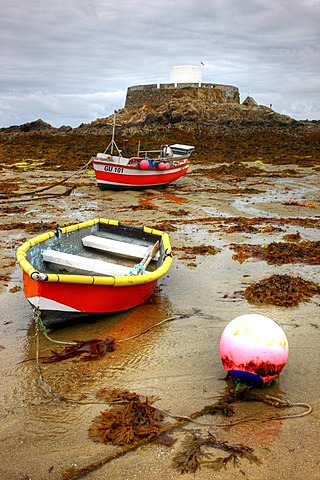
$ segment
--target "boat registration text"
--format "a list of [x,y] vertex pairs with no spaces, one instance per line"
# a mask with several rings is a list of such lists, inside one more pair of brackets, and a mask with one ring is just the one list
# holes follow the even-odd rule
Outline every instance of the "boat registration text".
[[111,166],[108,165],[104,167],[104,170],[108,172],[121,173],[123,173],[123,169],[124,168],[120,167]]

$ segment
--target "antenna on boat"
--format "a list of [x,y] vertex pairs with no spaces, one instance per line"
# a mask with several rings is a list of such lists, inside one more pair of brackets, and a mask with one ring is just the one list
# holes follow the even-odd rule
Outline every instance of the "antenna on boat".
[[115,147],[120,157],[121,155],[121,149],[120,151],[115,141],[115,131],[116,127],[120,127],[123,125],[117,124],[116,123],[116,109],[114,112],[113,119],[113,123],[107,123],[107,125],[111,125],[113,127],[112,130],[112,139],[111,141],[105,150],[104,154],[105,153],[106,153],[110,147],[110,154],[113,155],[113,151],[114,147]]

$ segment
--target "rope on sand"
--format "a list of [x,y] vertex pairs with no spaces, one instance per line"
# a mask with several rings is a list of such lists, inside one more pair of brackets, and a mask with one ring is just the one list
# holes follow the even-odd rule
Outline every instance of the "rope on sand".
[[[131,452],[156,440],[155,437],[151,439],[147,438],[133,444],[128,445],[113,453],[104,457],[97,461],[82,467],[70,469],[63,473],[63,480],[77,480],[85,477],[89,474],[99,469],[108,463],[123,456],[128,453]],[[198,417],[202,416],[205,412],[203,410],[197,411],[188,416],[176,416],[160,409],[163,413],[176,419],[174,423],[167,425],[163,428],[162,433],[170,432],[190,422],[193,422],[201,426],[220,427],[229,427],[241,422],[256,420],[261,420],[260,418],[254,417],[227,424],[203,424],[195,420]],[[276,420],[301,417],[307,415],[312,412],[312,407],[310,405],[303,403],[293,403],[288,400],[266,395],[265,398],[271,401],[272,399],[272,405],[280,407],[289,406],[289,407],[300,406],[306,407],[308,408],[306,412],[299,414],[295,414],[281,417],[279,416],[269,417],[264,420]]]
[[[4,198],[1,199],[4,201],[17,202],[26,201],[26,199],[21,199],[17,198],[15,199],[12,197],[22,197],[31,195],[34,196],[29,200],[37,200],[42,198],[45,196],[51,197],[52,196],[63,196],[69,194],[77,187],[79,182],[82,177],[86,172],[89,166],[92,162],[91,158],[85,165],[75,172],[74,172],[69,176],[63,179],[48,186],[38,189],[32,191],[24,192],[13,192],[12,196],[7,193]],[[64,183],[71,179],[73,177],[80,174],[82,172],[76,183],[66,191],[62,193],[40,195],[41,193],[51,189]],[[34,197],[35,195],[39,195],[39,197]]]
[[186,318],[190,315],[185,314],[181,314],[179,315],[167,318],[155,324],[151,325],[151,326],[135,335],[122,339],[116,340],[116,343],[118,343],[137,338],[142,335],[150,331],[154,328],[159,326],[167,322],[173,321],[174,320],[184,318]]
[[46,331],[46,328],[41,318],[41,314],[39,308],[35,306],[34,311],[34,316],[33,318],[35,322],[36,328],[36,334],[37,336],[40,331],[44,335],[46,339],[53,343],[61,345],[70,345],[74,346],[77,345],[77,342],[70,342],[55,340],[50,337],[49,336]]

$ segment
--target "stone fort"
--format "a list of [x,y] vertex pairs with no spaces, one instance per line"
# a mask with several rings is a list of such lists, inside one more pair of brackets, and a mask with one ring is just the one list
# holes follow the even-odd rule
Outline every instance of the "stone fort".
[[172,68],[170,74],[170,82],[162,84],[137,85],[128,87],[126,97],[125,108],[140,108],[143,104],[148,103],[153,106],[157,106],[169,102],[175,98],[180,98],[185,97],[202,99],[208,101],[216,103],[240,103],[240,95],[239,90],[236,86],[202,82],[202,72],[200,67],[188,66],[178,66]]

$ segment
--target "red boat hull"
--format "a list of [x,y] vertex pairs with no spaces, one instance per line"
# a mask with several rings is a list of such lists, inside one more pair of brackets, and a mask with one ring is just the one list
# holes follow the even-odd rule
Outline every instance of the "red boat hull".
[[93,164],[98,185],[101,190],[108,189],[140,189],[152,187],[163,186],[168,184],[178,179],[185,174],[186,174],[190,164],[190,162],[186,160],[180,162],[176,165],[171,165],[169,169],[163,170],[153,167],[143,171],[139,166],[122,165],[104,161],[94,160]]
[[127,286],[95,285],[87,285],[67,283],[49,283],[32,280],[29,275],[23,272],[24,293],[27,299],[33,306],[37,307],[41,310],[68,312],[91,313],[95,314],[121,311],[135,307],[146,301],[152,294],[157,281],[142,284]]

